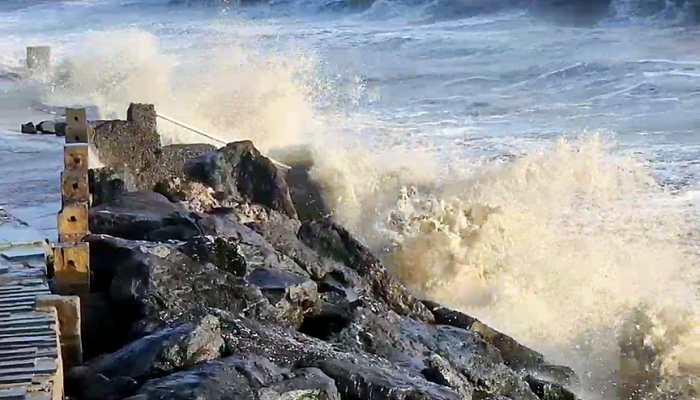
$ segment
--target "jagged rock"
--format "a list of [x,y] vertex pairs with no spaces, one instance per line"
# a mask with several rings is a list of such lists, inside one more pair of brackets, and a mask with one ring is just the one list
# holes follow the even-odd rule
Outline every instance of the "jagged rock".
[[356,271],[360,276],[368,281],[374,295],[381,299],[392,309],[402,315],[412,316],[422,321],[433,322],[433,315],[422,302],[415,298],[405,286],[387,270],[377,258],[363,245],[358,241],[344,228],[327,219],[326,220],[306,222],[302,224],[298,234],[301,241],[322,255],[339,261]]
[[90,228],[93,233],[107,234],[128,239],[160,241],[171,240],[187,240],[202,233],[194,220],[194,216],[182,207],[169,201],[162,195],[150,192],[132,192],[121,194],[110,201],[99,205],[90,209]]
[[243,277],[247,274],[248,270],[246,258],[241,254],[238,240],[225,237],[200,236],[194,238],[180,248],[182,251],[199,263],[212,263],[220,269],[239,277]]
[[[221,268],[210,262],[198,262],[189,255],[197,244],[157,243],[125,240],[103,235],[93,235],[88,238],[91,244],[91,256],[100,261],[94,270],[96,289],[108,290],[112,306],[124,315],[124,319],[134,321],[143,320],[138,329],[147,332],[150,323],[177,320],[188,314],[199,305],[251,316],[261,320],[272,320],[283,325],[300,326],[304,315],[316,306],[317,296],[315,284],[304,276],[283,272],[285,280],[280,280],[280,274],[262,274],[251,268],[243,277],[232,273],[228,267]],[[217,259],[217,254],[210,254],[208,258]],[[225,251],[234,252],[236,247],[230,247]],[[228,253],[231,259],[238,257]]]
[[33,122],[29,122],[25,124],[22,124],[21,127],[21,133],[28,134],[36,134],[37,132],[35,125],[34,126]]
[[341,400],[334,381],[320,370],[316,368],[302,368],[294,371],[290,377],[280,382],[258,390],[258,396],[260,400]]
[[231,143],[215,152],[210,152],[188,162],[185,168],[187,174],[190,178],[203,183],[213,188],[217,192],[219,199],[237,202],[243,201],[261,204],[274,210],[282,212],[292,218],[296,218],[297,214],[290,196],[289,189],[285,180],[284,175],[270,159],[262,155],[249,140]]
[[577,397],[570,391],[558,384],[541,380],[528,374],[525,378],[525,380],[529,385],[532,391],[542,400],[577,400]]
[[245,257],[247,264],[250,268],[262,267],[288,271],[297,274],[309,276],[301,266],[292,258],[279,251],[260,234],[254,230],[238,221],[238,216],[235,212],[225,209],[220,209],[214,211],[200,221],[199,224],[207,235],[210,235],[236,241],[240,252]]
[[217,150],[214,146],[206,144],[176,144],[162,147],[158,162],[158,166],[147,172],[154,176],[150,181],[154,182],[153,190],[166,196],[169,200],[181,202],[191,210],[201,212],[207,212],[214,208],[219,206],[218,200],[214,197],[214,190],[200,183],[188,179],[185,170],[185,166],[189,161],[202,155]]
[[483,339],[498,349],[506,364],[511,368],[517,371],[525,371],[544,379],[568,386],[578,384],[578,379],[574,371],[568,367],[555,365],[547,363],[543,355],[536,351],[522,345],[512,338],[484,324],[478,320],[465,314],[452,310],[430,301],[423,302],[429,308],[435,317],[435,322],[473,331],[480,334]]
[[330,209],[323,198],[322,190],[319,184],[312,180],[309,173],[310,165],[296,164],[286,173],[286,180],[290,189],[290,195],[300,220],[304,221],[308,221],[326,218],[331,214]]
[[426,369],[435,368],[434,353],[446,360],[449,367],[441,367],[443,371],[453,369],[467,379],[455,383],[457,388],[470,386],[481,395],[492,394],[504,395],[516,400],[533,400],[537,398],[516,373],[505,365],[498,350],[486,342],[476,332],[444,325],[430,325],[390,312],[380,316],[363,309],[353,323],[333,340],[344,348],[375,354],[424,376]]
[[432,354],[424,360],[426,367],[422,372],[423,376],[430,381],[451,388],[466,400],[471,399],[474,391],[473,385],[458,370],[442,357],[437,354]]
[[67,123],[61,122],[46,120],[48,121],[43,121],[38,124],[36,128],[39,132],[46,134],[54,134],[58,136],[65,136]]
[[[317,281],[321,280],[332,272],[347,269],[342,263],[335,260],[323,257],[311,248],[301,241],[297,235],[301,225],[299,221],[291,219],[279,213],[269,212],[264,220],[260,220],[247,224],[253,229],[261,235],[276,249],[294,260]],[[359,276],[353,283],[359,285]]]
[[337,354],[331,345],[325,342],[279,325],[265,323],[236,315],[229,312],[218,311],[217,315],[222,323],[222,335],[226,344],[227,351],[231,354],[253,354],[263,357],[281,368],[291,369],[311,360],[333,357]]
[[398,400],[426,399],[439,400],[457,400],[461,398],[457,393],[443,386],[429,382],[409,372],[386,367],[380,360],[360,359],[349,360],[341,359],[327,359],[312,364],[334,380],[337,388],[342,398],[359,399]]
[[323,302],[316,311],[306,315],[302,324],[299,329],[299,331],[311,336],[324,340],[328,340],[336,334],[337,334],[350,325],[354,318],[353,312],[355,304],[351,303],[346,303],[336,304]]
[[90,362],[87,367],[81,367],[71,371],[69,376],[74,393],[77,389],[79,398],[99,398],[112,396],[105,391],[116,394],[124,394],[128,388],[135,389],[134,385],[120,386],[120,382],[135,382],[184,368],[191,367],[201,362],[208,361],[219,357],[223,345],[218,318],[211,316],[205,316],[195,324],[186,323],[173,327],[168,327],[130,343],[114,353],[102,356]]
[[91,369],[108,377],[127,376],[140,380],[146,377],[154,376],[179,369],[190,367],[201,362],[218,358],[223,345],[218,318],[211,316],[205,316],[196,324],[187,323],[173,327],[168,327],[130,343],[116,352],[99,358],[89,364]]
[[104,203],[108,203],[114,201],[119,197],[128,192],[134,192],[138,190],[135,180],[131,174],[124,170],[119,170],[114,168],[104,167],[102,168],[91,168],[88,173],[90,194],[92,195],[92,207],[98,206]]
[[78,398],[82,400],[119,400],[134,393],[138,386],[138,382],[132,378],[122,376],[111,379],[101,374],[91,373],[88,367],[79,367],[71,369],[66,378],[67,392],[70,396]]
[[200,399],[213,400],[257,400],[254,391],[249,385],[244,375],[237,371],[235,359],[228,358],[220,360],[215,360],[200,365],[193,369],[174,373],[165,377],[148,381],[138,390],[137,394],[129,399],[134,400],[196,400]]

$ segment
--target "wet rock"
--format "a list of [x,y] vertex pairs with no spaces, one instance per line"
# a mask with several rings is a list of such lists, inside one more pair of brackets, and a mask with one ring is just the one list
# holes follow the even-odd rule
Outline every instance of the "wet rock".
[[306,315],[302,324],[299,329],[299,331],[308,335],[314,337],[324,340],[329,340],[335,335],[339,333],[350,325],[354,318],[353,311],[354,305],[350,303],[332,304],[334,303],[322,303],[316,312],[313,312]]
[[524,378],[529,385],[532,391],[542,400],[577,400],[577,397],[573,393],[562,386],[555,383],[548,382],[529,375]]
[[[137,326],[140,331],[148,331],[147,327],[152,323],[172,321],[179,319],[201,306],[225,310],[238,314],[252,316],[261,320],[271,320],[286,326],[300,326],[304,315],[315,306],[317,296],[315,284],[306,277],[289,273],[258,272],[254,269],[244,276],[235,275],[228,267],[222,268],[210,262],[201,262],[201,256],[194,257],[190,255],[195,244],[130,241],[102,235],[92,235],[89,239],[91,246],[91,256],[102,261],[94,271],[96,288],[107,288],[113,307],[132,321],[144,320]],[[236,247],[229,247],[227,257],[231,257],[225,263],[240,256],[232,254]],[[217,259],[217,254],[209,254],[207,259]]]
[[107,202],[90,209],[90,228],[93,233],[107,234],[128,239],[160,241],[171,240],[187,240],[202,233],[194,220],[194,216],[179,205],[170,202],[162,195],[150,192],[131,192],[119,195]]
[[315,367],[319,368],[322,372],[334,380],[337,388],[342,398],[359,399],[404,400],[414,399],[453,400],[462,399],[457,393],[443,386],[432,383],[407,371],[391,368],[379,360],[363,359],[346,360],[342,359],[329,359],[314,363]]
[[215,152],[208,153],[188,162],[185,168],[187,173],[190,178],[203,183],[213,188],[220,199],[236,202],[248,202],[261,204],[274,210],[280,211],[293,218],[297,216],[283,172],[268,158],[262,155],[249,140],[231,143]]
[[159,379],[154,379],[147,382],[138,390],[137,394],[129,399],[134,400],[194,400],[198,399],[215,400],[229,400],[233,399],[240,400],[257,400],[254,390],[250,387],[244,375],[237,371],[235,359],[227,358],[208,362],[186,371],[177,372]]
[[478,333],[484,340],[498,349],[506,365],[517,371],[526,371],[539,377],[565,385],[575,385],[579,382],[574,371],[567,367],[549,364],[541,353],[522,345],[512,338],[484,324],[478,320],[465,314],[452,310],[430,301],[423,302],[429,308],[435,317],[435,322],[468,330]]
[[415,298],[405,286],[385,268],[379,260],[363,245],[358,241],[344,228],[327,219],[320,221],[304,222],[297,234],[302,242],[322,255],[340,262],[357,272],[362,278],[367,280],[374,295],[383,301],[392,309],[402,315],[412,316],[422,321],[433,322],[433,315],[422,302]]
[[309,173],[310,167],[305,165],[294,165],[286,174],[286,180],[290,189],[290,195],[300,220],[304,221],[308,221],[326,218],[331,214],[330,209],[323,198],[321,186],[311,178]]
[[33,122],[29,122],[25,124],[22,124],[21,127],[21,133],[28,134],[36,134],[37,132],[36,128]]
[[138,190],[135,180],[131,174],[124,170],[118,170],[113,168],[106,167],[102,168],[92,168],[88,170],[89,185],[90,193],[92,197],[92,207],[98,206],[104,203],[108,203],[114,201],[119,197],[128,192],[133,192]]
[[456,392],[464,399],[471,399],[474,391],[472,384],[458,370],[442,357],[437,354],[432,354],[424,360],[426,368],[421,371],[423,375],[428,380],[435,383],[452,388]]
[[43,121],[38,124],[36,128],[40,132],[46,134],[54,134],[58,136],[65,136],[67,123],[63,122],[54,121],[46,120],[48,121]]
[[[453,380],[457,391],[469,386],[480,395],[495,394],[504,395],[516,400],[534,400],[536,397],[519,375],[505,365],[498,350],[486,342],[476,332],[443,325],[428,325],[416,320],[398,315],[392,312],[380,316],[363,309],[350,326],[332,341],[351,350],[375,354],[424,376],[427,370],[430,378],[436,378],[430,372],[441,372],[457,371],[463,378]],[[432,354],[436,354],[446,361],[436,370],[436,359]]]
[[202,362],[218,358],[223,344],[218,320],[212,316],[206,316],[194,324],[184,324],[166,328],[132,342],[114,353],[102,356],[92,361],[85,367],[81,367],[70,373],[70,380],[73,388],[78,388],[77,396],[81,398],[102,398],[125,393],[130,388],[135,390],[135,385],[119,385],[120,382],[136,382],[177,370],[190,367]]
[[260,400],[340,400],[340,396],[333,380],[317,368],[304,368],[295,370],[287,379],[280,382],[258,390],[258,396]]
[[239,277],[243,277],[247,274],[248,270],[246,258],[241,254],[238,240],[231,238],[223,237],[201,236],[192,239],[179,249],[194,260],[200,263],[212,263],[220,269]]
[[172,327],[168,327],[139,339],[125,346],[116,352],[99,358],[89,364],[89,368],[108,377],[127,376],[140,380],[144,378],[163,374],[163,373],[193,366],[201,362],[218,358],[223,345],[218,318],[211,316],[206,316],[195,324],[188,323]]
[[134,393],[138,386],[138,382],[132,378],[122,376],[112,379],[108,378],[101,374],[92,373],[87,367],[78,367],[70,370],[66,378],[67,395],[84,400],[119,400]]
[[235,241],[241,254],[245,257],[248,266],[252,269],[259,267],[283,270],[302,275],[308,275],[306,271],[292,258],[280,251],[264,237],[250,227],[240,222],[238,214],[234,211],[226,209],[220,209],[212,212],[202,219],[199,223],[206,235],[210,235]]
[[333,357],[340,357],[344,355],[338,352],[328,343],[282,326],[242,317],[229,312],[220,311],[216,314],[222,324],[222,335],[226,344],[227,351],[231,354],[254,354],[264,358],[281,368],[291,369],[314,360]]

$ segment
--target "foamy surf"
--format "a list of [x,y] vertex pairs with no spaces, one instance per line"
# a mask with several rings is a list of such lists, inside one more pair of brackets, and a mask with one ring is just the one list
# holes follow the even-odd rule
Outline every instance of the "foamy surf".
[[[693,138],[697,120],[696,66],[691,53],[697,49],[694,31],[640,29],[624,25],[584,30],[540,25],[521,11],[432,24],[424,5],[378,1],[367,11],[338,19],[277,16],[268,21],[256,14],[250,19],[196,9],[197,20],[187,21],[189,14],[168,8],[132,13],[105,0],[99,4],[117,15],[126,14],[129,27],[118,24],[90,32],[72,31],[69,40],[57,35],[55,68],[47,82],[36,82],[21,92],[18,109],[38,99],[52,106],[97,105],[103,118],[121,117],[130,101],[154,103],[158,110],[227,140],[252,139],[263,149],[301,145],[310,146],[313,159],[312,177],[318,181],[336,218],[352,227],[418,292],[478,316],[557,361],[574,366],[583,380],[580,392],[586,398],[651,399],[696,398],[698,369],[697,294],[697,202],[688,190],[699,177],[691,165],[672,158],[685,150],[689,159],[697,158]],[[23,43],[19,34],[4,45],[3,72],[16,70]],[[202,141],[200,137],[160,120],[160,131],[172,143]],[[585,127],[619,132],[615,141],[594,134],[573,140]],[[673,175],[673,193],[658,183],[658,173]],[[631,146],[639,152],[631,157],[625,150]],[[668,38],[684,34],[679,44]],[[92,3],[80,2],[81,11]]]
[[[380,208],[374,220],[368,221],[368,212],[357,212],[348,202],[339,206],[340,217],[350,215],[350,222],[377,229],[372,235],[383,235],[387,244],[383,254],[396,273],[428,297],[457,307],[513,334],[517,339],[543,351],[550,359],[574,365],[583,380],[581,394],[586,398],[693,398],[695,392],[697,334],[697,287],[699,262],[695,216],[686,214],[687,207],[669,203],[674,197],[657,184],[647,166],[635,159],[619,155],[600,136],[594,135],[571,142],[564,139],[541,151],[519,158],[508,164],[487,167],[472,176],[445,182],[427,192],[412,186],[400,188],[391,207]],[[365,211],[377,205],[358,202]],[[644,324],[636,322],[636,317],[650,321]]]

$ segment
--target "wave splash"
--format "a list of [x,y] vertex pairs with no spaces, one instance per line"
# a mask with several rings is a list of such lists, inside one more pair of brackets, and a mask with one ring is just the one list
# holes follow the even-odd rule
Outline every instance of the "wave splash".
[[[235,44],[213,48],[202,56],[207,60],[203,65],[165,53],[154,35],[137,29],[91,33],[76,52],[67,51],[68,57],[58,65],[50,78],[49,89],[43,95],[43,102],[50,105],[62,106],[79,104],[97,106],[101,118],[114,118],[122,116],[130,102],[152,103],[162,113],[187,122],[224,140],[252,139],[261,147],[282,146],[302,142],[307,130],[314,126],[313,102],[315,94],[321,91],[322,83],[307,77],[318,76],[313,58],[303,54],[275,54],[253,47]],[[204,137],[196,136],[164,121],[159,121],[161,130],[166,140],[173,142],[203,141]]]
[[[405,168],[378,177],[377,192],[367,196],[371,201],[347,197],[335,204],[340,218],[384,246],[385,260],[401,278],[426,296],[469,312],[544,352],[550,359],[573,366],[583,378],[582,392],[588,398],[621,398],[630,399],[693,398],[700,370],[700,338],[697,282],[700,276],[696,229],[681,203],[659,187],[646,167],[633,159],[616,155],[600,136],[591,136],[573,142],[562,140],[546,150],[525,156],[508,164],[489,167],[475,174],[438,185],[400,186],[412,178]],[[392,204],[387,200],[386,189],[399,191]],[[369,221],[366,210],[377,209],[376,219]]]
[[[563,140],[548,148],[503,164],[487,166],[475,173],[440,179],[441,169],[430,157],[392,152],[391,158],[358,146],[349,151],[332,134],[321,140],[313,132],[329,128],[315,101],[334,89],[320,80],[312,57],[287,57],[244,47],[213,48],[208,69],[203,71],[161,51],[154,36],[137,30],[99,33],[83,44],[82,53],[58,66],[44,99],[52,103],[98,104],[104,118],[121,114],[129,101],[152,102],[164,114],[171,114],[229,140],[251,138],[266,148],[304,143],[311,145],[314,162],[313,177],[318,180],[338,219],[350,226],[379,251],[396,273],[424,295],[471,313],[543,352],[553,361],[574,366],[584,381],[581,391],[592,398],[631,398],[638,399],[693,398],[700,373],[700,340],[697,286],[700,261],[696,228],[681,202],[658,186],[648,168],[633,159],[618,155],[602,137],[592,136],[571,142]],[[160,130],[173,142],[201,142],[201,137],[192,137],[161,123]]]

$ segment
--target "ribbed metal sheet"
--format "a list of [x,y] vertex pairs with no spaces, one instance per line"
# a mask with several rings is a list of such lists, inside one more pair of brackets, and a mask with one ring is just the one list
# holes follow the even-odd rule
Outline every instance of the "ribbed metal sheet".
[[[0,400],[47,400],[55,398],[53,393],[54,383],[60,367],[56,329],[57,323],[55,313],[37,311],[35,305],[37,296],[51,294],[47,281],[43,247],[39,242],[28,242],[24,240],[20,243],[4,242],[0,234]],[[0,210],[0,221],[5,233],[10,232],[14,221]],[[22,239],[26,239],[27,235],[23,233]]]

